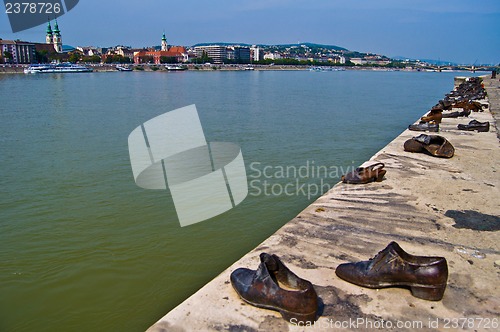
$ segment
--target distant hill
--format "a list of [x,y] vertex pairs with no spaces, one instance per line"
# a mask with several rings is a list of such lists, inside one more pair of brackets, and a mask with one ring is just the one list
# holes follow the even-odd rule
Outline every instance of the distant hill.
[[[339,51],[348,51],[347,49],[337,46],[333,45],[315,44],[317,43],[303,42],[305,43],[289,44],[278,44],[274,45],[264,44],[256,44],[256,46],[267,48],[270,47],[286,48],[293,47],[300,47],[302,44],[310,48],[320,48]],[[193,45],[193,47],[200,46],[216,45],[229,46],[236,45],[245,46],[249,47],[252,46],[251,44],[241,43],[214,42],[210,43],[201,43]]]
[[217,45],[226,46],[240,45],[241,46],[247,46],[249,47],[253,45],[242,43],[237,43],[219,42],[208,42],[206,43],[200,43],[193,45],[192,46],[192,47],[203,46]]
[[303,42],[305,43],[291,44],[285,44],[277,45],[275,46],[286,47],[291,47],[295,46],[298,47],[302,45],[304,45],[310,48],[320,48],[332,50],[341,51],[349,51],[348,49],[344,48],[335,45],[315,44],[317,43]]
[[419,60],[419,61],[431,64],[438,65],[447,65],[456,66],[459,64],[449,61],[442,60],[428,59],[414,59],[409,57],[399,56],[393,56],[395,57],[391,57],[391,59],[398,60],[404,60],[409,59],[407,60],[414,61]]

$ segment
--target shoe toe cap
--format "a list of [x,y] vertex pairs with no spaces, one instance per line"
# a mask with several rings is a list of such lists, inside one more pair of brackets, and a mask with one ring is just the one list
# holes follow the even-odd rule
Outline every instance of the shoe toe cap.
[[347,281],[351,281],[357,277],[358,273],[358,272],[354,263],[344,263],[337,266],[337,267],[335,271],[336,275],[340,278]]
[[237,269],[231,273],[230,278],[231,283],[234,289],[240,294],[241,294],[247,291],[248,289],[252,284],[253,278],[256,272],[249,269],[243,268],[239,268]]

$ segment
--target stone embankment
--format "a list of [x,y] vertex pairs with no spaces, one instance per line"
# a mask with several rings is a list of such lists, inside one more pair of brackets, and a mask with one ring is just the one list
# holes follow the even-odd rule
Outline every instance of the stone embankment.
[[[444,118],[439,133],[455,146],[455,156],[450,159],[442,159],[423,154],[403,152],[403,142],[421,133],[406,130],[364,164],[383,162],[387,171],[384,181],[360,185],[349,185],[340,183],[313,203],[287,224],[150,327],[147,332],[170,331],[325,331],[343,327],[348,330],[367,329],[409,331],[421,328],[428,330],[458,330],[462,327],[471,330],[497,330],[500,316],[500,294],[498,278],[500,271],[500,170],[499,166],[500,152],[493,114],[498,115],[500,81],[485,78],[484,83],[488,92],[490,108],[481,113],[472,113],[469,118]],[[313,283],[321,302],[320,316],[313,327],[305,327],[291,324],[283,320],[279,313],[245,304],[238,296],[229,282],[231,272],[240,267],[257,269],[261,252],[274,253],[297,275]],[[397,241],[408,253],[425,256],[443,256],[448,260],[449,275],[447,288],[442,301],[427,301],[413,297],[408,289],[402,288],[371,289],[360,287],[339,279],[335,274],[335,268],[341,263],[366,260],[387,246],[392,241]],[[467,124],[471,119],[490,122],[492,127],[489,132],[470,132],[456,130],[459,123]]]

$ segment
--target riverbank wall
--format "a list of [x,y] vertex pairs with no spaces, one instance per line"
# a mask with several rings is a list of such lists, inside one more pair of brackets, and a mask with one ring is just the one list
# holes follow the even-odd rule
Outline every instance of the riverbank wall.
[[[338,184],[310,205],[275,233],[151,326],[147,332],[172,331],[324,331],[340,328],[347,330],[367,329],[409,331],[421,328],[429,330],[445,330],[465,328],[472,330],[485,330],[499,326],[500,294],[498,279],[500,272],[500,209],[498,199],[500,195],[499,140],[496,134],[495,118],[490,110],[498,112],[500,82],[484,76],[484,84],[487,89],[489,108],[482,112],[474,112],[467,118],[444,118],[439,134],[449,140],[455,148],[455,156],[450,159],[436,158],[425,154],[404,152],[403,142],[421,133],[406,130],[363,165],[383,162],[387,171],[384,181],[360,185]],[[342,263],[366,260],[387,246],[392,241],[397,241],[406,252],[422,256],[442,256],[447,259],[449,272],[447,288],[442,301],[427,301],[413,297],[408,289],[396,287],[377,290],[360,287],[339,279],[335,274],[335,268]],[[257,269],[261,252],[276,254],[297,275],[312,282],[320,300],[320,316],[313,326],[301,326],[288,323],[275,311],[257,308],[242,301],[230,284],[230,273],[240,267]],[[459,123],[467,124],[472,119],[491,122],[490,132],[470,132],[456,130]]]

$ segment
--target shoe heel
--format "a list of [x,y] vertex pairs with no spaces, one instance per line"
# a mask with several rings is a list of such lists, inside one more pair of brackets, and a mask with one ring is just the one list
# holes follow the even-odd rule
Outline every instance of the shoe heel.
[[289,322],[293,324],[296,324],[300,322],[302,323],[313,322],[316,320],[316,312],[305,314],[294,313],[286,311],[280,311],[281,314],[284,319]]
[[380,170],[378,173],[378,175],[375,181],[378,182],[382,182],[383,178],[386,173],[386,170]]
[[432,301],[438,301],[442,299],[446,286],[446,285],[437,287],[432,288],[426,287],[411,286],[411,292],[413,296],[422,299]]

